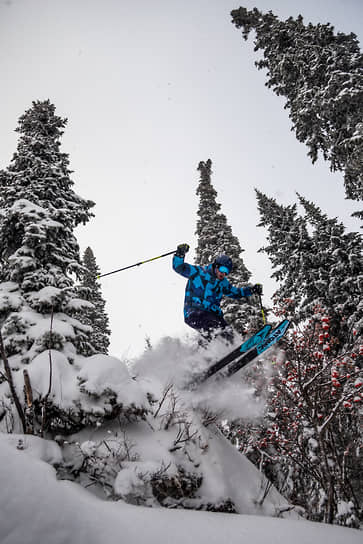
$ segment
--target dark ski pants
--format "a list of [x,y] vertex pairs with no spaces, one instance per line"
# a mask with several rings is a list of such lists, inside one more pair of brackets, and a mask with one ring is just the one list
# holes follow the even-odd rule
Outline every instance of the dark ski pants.
[[233,332],[226,322],[223,317],[215,313],[196,309],[191,311],[188,316],[185,317],[185,323],[191,327],[199,331],[201,334],[208,342],[217,336],[221,336],[229,342],[233,343]]

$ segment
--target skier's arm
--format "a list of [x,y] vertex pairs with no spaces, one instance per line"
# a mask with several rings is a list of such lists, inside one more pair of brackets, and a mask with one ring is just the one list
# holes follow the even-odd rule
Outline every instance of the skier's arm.
[[176,272],[184,277],[189,278],[194,274],[198,272],[196,267],[184,262],[184,257],[179,257],[181,256],[174,255],[172,264],[173,268]]
[[228,283],[228,288],[225,290],[224,294],[229,297],[231,298],[238,299],[243,297],[247,297],[255,294],[261,296],[262,294],[262,285],[260,284],[256,284],[250,287],[249,286],[238,288],[235,287]]
[[179,244],[173,258],[173,268],[176,272],[184,277],[189,278],[197,272],[197,268],[184,262],[185,255],[189,250],[189,245],[184,243],[185,244]]
[[234,299],[238,299],[251,296],[253,293],[251,288],[249,287],[244,287],[238,288],[229,284],[228,285],[228,286],[224,292],[225,295],[229,297]]

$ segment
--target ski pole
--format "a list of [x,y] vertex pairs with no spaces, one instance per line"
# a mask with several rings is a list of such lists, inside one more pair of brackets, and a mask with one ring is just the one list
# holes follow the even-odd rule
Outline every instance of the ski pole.
[[145,260],[119,269],[103,274],[97,276],[97,279],[122,271],[147,263],[167,256],[175,253],[176,250],[174,250],[169,252],[162,255]]
[[260,305],[261,313],[262,313],[263,323],[265,326],[266,322],[266,321],[264,309],[263,307],[261,294],[258,295]]

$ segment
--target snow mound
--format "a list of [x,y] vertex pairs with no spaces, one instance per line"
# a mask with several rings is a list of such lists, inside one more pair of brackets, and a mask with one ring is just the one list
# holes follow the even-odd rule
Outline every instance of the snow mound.
[[131,377],[125,364],[117,358],[100,354],[86,358],[83,362],[82,367],[77,376],[80,386],[81,391],[96,398],[100,398],[103,396],[113,396],[116,400],[117,404],[124,405],[135,405],[146,409],[148,404],[146,395],[135,381]]
[[138,544],[146,540],[150,544],[172,542],[176,544],[210,544],[252,542],[256,544],[275,542],[282,544],[308,544],[327,541],[333,544],[361,544],[362,533],[356,530],[302,521],[282,520],[265,517],[247,516],[178,510],[156,509],[127,505],[123,501],[111,503],[97,499],[75,484],[56,480],[55,471],[47,464],[11,447],[0,434],[0,510],[1,514],[0,537],[1,544],[18,544],[22,542],[29,544],[45,543],[50,544],[76,544],[83,542],[90,544],[119,544],[121,540],[130,544]]

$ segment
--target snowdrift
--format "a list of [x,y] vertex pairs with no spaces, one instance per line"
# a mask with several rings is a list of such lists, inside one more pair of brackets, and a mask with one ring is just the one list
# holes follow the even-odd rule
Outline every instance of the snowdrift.
[[11,446],[1,437],[0,442],[0,484],[1,488],[0,503],[0,543],[5,544],[41,544],[77,544],[85,542],[89,544],[117,544],[121,542],[136,544],[146,541],[150,544],[170,543],[179,544],[219,544],[224,541],[230,544],[240,544],[247,541],[257,544],[292,544],[309,544],[313,542],[328,541],[332,544],[361,544],[362,532],[355,530],[301,521],[281,520],[275,518],[176,510],[159,509],[131,506],[122,502],[110,503],[98,499],[77,485],[69,482],[57,481],[54,469],[42,461],[35,459]]

